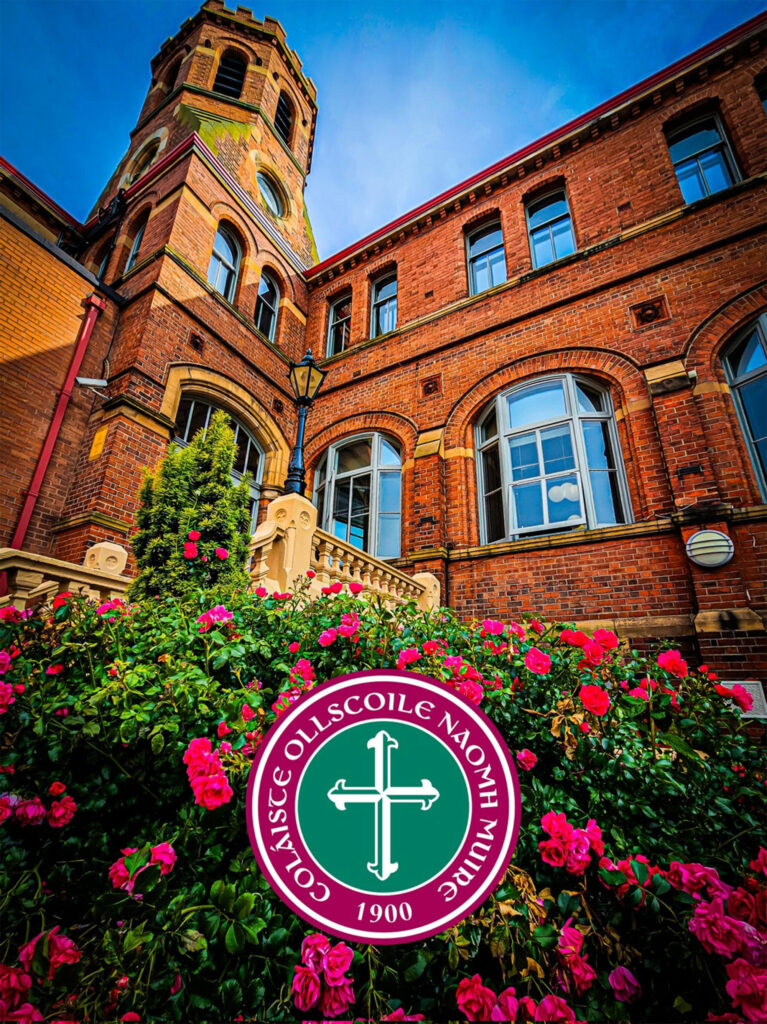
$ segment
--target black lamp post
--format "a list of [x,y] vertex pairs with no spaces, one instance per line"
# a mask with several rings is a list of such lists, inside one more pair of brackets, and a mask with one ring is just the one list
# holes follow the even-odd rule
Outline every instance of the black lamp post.
[[285,493],[294,493],[303,494],[305,489],[305,471],[303,451],[306,416],[310,407],[318,394],[326,373],[317,366],[309,349],[299,364],[291,363],[288,374],[298,408],[298,422],[296,442],[291,455],[285,485]]

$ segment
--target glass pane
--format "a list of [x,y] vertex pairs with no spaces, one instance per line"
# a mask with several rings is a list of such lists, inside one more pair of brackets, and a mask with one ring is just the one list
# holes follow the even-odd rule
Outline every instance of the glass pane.
[[316,472],[315,479],[317,490],[324,484],[327,464],[327,456],[323,456]]
[[376,307],[376,314],[375,331],[376,335],[387,333],[395,328],[396,324],[396,297],[384,302]]
[[396,275],[383,279],[375,284],[375,301],[379,301],[396,296],[397,292],[397,282]]
[[382,513],[391,513],[398,514],[400,510],[400,501],[401,479],[399,472],[387,472],[381,474],[379,480],[379,511]]
[[186,437],[186,440],[191,441],[198,431],[206,426],[209,418],[210,408],[207,404],[195,401]]
[[603,412],[604,408],[604,394],[597,389],[576,381],[576,389],[579,411],[583,413]]
[[472,294],[477,294],[489,288],[490,286],[490,280],[488,263],[486,257],[482,256],[472,262]]
[[266,337],[271,338],[275,321],[275,316],[273,310],[269,308],[265,301],[260,297],[257,302],[255,320],[255,325]]
[[251,439],[248,453],[246,467],[246,471],[257,481],[259,473],[260,458],[261,454],[256,444]]
[[763,474],[767,475],[767,438],[757,443],[756,448],[757,454],[760,461]]
[[714,150],[699,157],[700,165],[708,188],[709,194],[713,194],[728,187],[732,184],[732,177],[721,150]]
[[564,193],[559,192],[532,203],[528,207],[528,222],[531,229],[546,224],[559,217],[569,213]]
[[245,467],[249,440],[244,431],[238,431],[238,435],[236,443],[235,458],[233,464],[233,470],[241,474],[245,471]]
[[278,301],[278,291],[276,286],[272,279],[264,272],[259,283],[258,294],[259,298],[267,302],[272,309],[276,309]]
[[179,405],[176,421],[176,435],[181,438],[186,439],[187,435],[187,428],[190,410],[193,404],[192,399],[183,399]]
[[566,425],[542,430],[540,434],[545,474],[552,474],[572,469],[575,465],[572,441],[569,426]]
[[370,496],[371,478],[369,474],[352,478],[352,504],[351,511],[353,520],[367,519],[370,508]]
[[349,504],[349,499],[351,487],[351,481],[347,479],[336,483],[334,490],[333,517],[331,531],[335,536],[341,539],[347,539]]
[[282,202],[276,190],[267,177],[259,171],[257,174],[257,180],[260,191],[265,204],[272,214],[278,217],[282,215]]
[[570,218],[569,217],[561,220],[552,226],[552,232],[556,258],[558,259],[568,255],[575,251],[575,247]]
[[707,195],[704,183],[699,170],[697,160],[694,159],[687,163],[678,165],[676,169],[678,180],[683,197],[686,203],[691,203]]
[[540,482],[533,484],[519,485],[513,486],[513,496],[515,520],[515,525],[519,530],[544,524],[541,488]]
[[592,471],[590,475],[591,486],[597,525],[611,525],[624,522],[622,508],[616,472]]
[[513,480],[529,479],[540,475],[539,461],[535,433],[530,433],[509,439],[509,445]]
[[566,407],[562,381],[550,381],[532,385],[509,396],[507,400],[510,425],[514,429],[534,423],[566,416]]
[[378,545],[377,558],[397,558],[400,554],[400,515],[380,515],[378,522]]
[[488,259],[490,270],[490,287],[493,287],[506,281],[506,270],[504,254],[502,248],[489,254]]
[[352,297],[349,296],[335,302],[332,309],[332,317],[333,323],[351,317]]
[[497,444],[492,446],[481,454],[482,462],[484,490],[487,495],[501,487],[501,478],[499,452]]
[[237,251],[233,240],[225,230],[219,230],[216,236],[214,247],[214,252],[218,254],[229,266],[234,266],[237,261]]
[[673,135],[669,145],[669,149],[673,162],[676,163],[711,146],[715,146],[721,142],[721,137],[713,119],[698,123]]
[[550,262],[555,258],[551,240],[550,232],[548,227],[545,227],[537,229],[531,233],[531,238],[533,261],[534,267],[540,267],[545,265]]
[[590,469],[610,469],[614,468],[607,423],[603,421],[587,421],[582,423],[588,465]]
[[336,473],[343,473],[366,467],[371,464],[371,438],[354,441],[346,445],[337,451],[336,462]]
[[487,542],[490,543],[505,537],[506,533],[504,520],[502,495],[500,491],[497,491],[492,494],[488,494],[485,499],[485,510]]
[[757,443],[767,438],[767,373],[743,385],[739,390],[745,413],[751,432],[752,440]]
[[399,467],[401,464],[401,459],[398,450],[389,442],[385,439],[381,437],[380,442],[379,462],[381,466],[395,466]]
[[482,442],[488,440],[492,437],[496,436],[498,431],[497,424],[497,417],[495,407],[491,411],[486,417],[481,425],[480,434]]
[[500,225],[493,225],[483,230],[472,236],[470,241],[469,250],[471,256],[477,256],[488,251],[502,246],[503,242]]
[[741,341],[728,358],[731,372],[736,379],[767,364],[767,356],[761,342],[758,329],[754,329],[751,334]]
[[558,479],[547,483],[547,495],[549,522],[558,523],[582,520],[582,513],[579,488],[576,475]]
[[332,325],[330,330],[329,355],[337,354],[345,350],[347,341],[348,331],[348,321]]

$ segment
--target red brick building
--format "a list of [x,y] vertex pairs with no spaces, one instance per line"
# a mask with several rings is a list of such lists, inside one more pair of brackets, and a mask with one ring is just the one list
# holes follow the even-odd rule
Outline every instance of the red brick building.
[[[464,616],[538,613],[583,623],[609,623],[641,644],[668,636],[733,679],[764,678],[767,666],[767,16],[760,16],[318,264],[303,198],[317,120],[316,92],[278,22],[208,0],[152,61],[152,84],[123,158],[85,224],[79,224],[6,162],[0,163],[3,371],[2,451],[8,492],[0,513],[0,543],[77,562],[98,540],[129,541],[143,467],[155,465],[173,439],[183,444],[214,407],[227,408],[239,426],[239,472],[251,474],[255,518],[282,487],[297,422],[286,370],[310,345],[329,374],[309,418],[307,456],[311,490],[325,528],[410,572],[431,571],[441,579],[444,599]],[[75,383],[76,376],[107,380],[97,394]]]

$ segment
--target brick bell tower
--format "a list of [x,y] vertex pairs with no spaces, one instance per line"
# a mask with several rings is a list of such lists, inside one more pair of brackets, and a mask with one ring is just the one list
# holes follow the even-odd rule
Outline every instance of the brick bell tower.
[[264,504],[280,492],[296,422],[286,376],[288,363],[305,350],[306,287],[302,272],[318,259],[303,196],[311,161],[317,111],[316,90],[276,19],[256,20],[248,8],[227,9],[220,0],[209,0],[165,42],[151,64],[152,81],[127,150],[90,214],[80,259],[111,289],[120,303],[119,318],[102,376],[109,382],[103,396],[95,398],[75,477],[51,550],[56,556],[79,562],[88,546],[104,539],[126,544],[133,529],[137,493],[145,467],[152,469],[181,431],[178,420],[193,401],[227,409],[261,453],[246,469],[257,478],[256,500]]

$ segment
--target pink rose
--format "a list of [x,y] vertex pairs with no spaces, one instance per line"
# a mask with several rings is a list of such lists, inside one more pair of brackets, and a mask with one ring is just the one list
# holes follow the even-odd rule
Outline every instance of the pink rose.
[[731,892],[727,900],[727,909],[730,916],[738,920],[744,921],[756,927],[757,919],[756,902],[753,895],[743,888],[739,887]]
[[760,847],[757,857],[748,864],[751,870],[757,873],[761,872],[767,875],[767,848],[763,847]]
[[380,1021],[421,1021],[425,1020],[424,1015],[420,1014],[412,1015],[408,1016],[402,1007],[399,1007],[390,1014],[382,1016]]
[[352,595],[357,595],[362,592],[364,588],[362,583],[355,581],[348,583],[348,588]]
[[[2,1020],[16,1022],[16,1024],[32,1024],[32,1022],[40,1022],[44,1021],[44,1017],[37,1008],[33,1007],[28,1001],[23,1004],[18,1006],[11,1013],[3,1013]],[[2,1007],[2,1000],[0,1000],[0,1010]]]
[[181,990],[182,986],[182,978],[180,973],[176,973],[173,981],[169,989],[169,995],[173,996]]
[[202,776],[191,781],[195,801],[206,809],[211,810],[215,809],[230,801],[233,796],[233,791],[229,785],[226,775],[222,770],[220,774],[209,776]]
[[319,1007],[324,1019],[329,1021],[338,1020],[340,1014],[344,1013],[350,1004],[354,1002],[355,996],[351,981],[345,980],[341,984],[325,986],[320,997]]
[[294,969],[295,973],[291,989],[296,1008],[305,1013],[315,1006],[320,996],[320,980],[316,972],[308,967],[301,965],[295,965]]
[[195,542],[199,540],[201,536],[200,532],[196,530],[192,530],[188,532],[188,541]]
[[9,683],[0,681],[0,714],[6,713],[11,704],[15,703],[15,698],[13,695],[13,686]]
[[32,984],[32,979],[29,973],[19,968],[4,965],[0,963],[0,1001],[4,1002],[9,1009],[13,1009],[21,1003]]
[[172,870],[175,864],[177,858],[174,850],[168,842],[163,842],[151,848],[151,852],[150,865],[159,865],[161,875],[169,874]]
[[628,968],[621,966],[617,966],[610,974],[608,980],[617,1001],[629,1003],[637,999],[641,996],[642,992],[641,986],[632,972]]
[[524,658],[525,665],[529,671],[535,674],[544,675],[549,672],[551,665],[551,659],[549,655],[541,651],[535,647],[531,647],[526,654]]
[[548,994],[541,1001],[536,1009],[534,1020],[538,1022],[546,1022],[546,1024],[576,1024],[575,1014],[560,996]]
[[749,956],[758,952],[762,943],[756,930],[747,923],[725,915],[722,897],[716,897],[709,903],[701,901],[696,905],[693,916],[688,923],[689,930],[696,936],[706,950],[730,959],[736,956],[743,955]]
[[244,722],[249,721],[255,717],[256,713],[250,706],[249,704],[243,703],[241,707],[241,716]]
[[[74,964],[80,960],[82,953],[73,941],[65,936],[59,934],[59,925],[52,928],[47,934],[48,938],[49,980],[53,978],[55,971],[64,964]],[[25,972],[29,972],[34,955],[36,944],[46,932],[42,932],[19,950],[19,958]]]
[[604,657],[604,652],[600,643],[595,640],[589,640],[583,645],[584,659],[592,666],[598,666],[602,661]]
[[588,837],[591,849],[597,856],[602,856],[604,852],[604,844],[602,840],[602,831],[594,819],[589,819],[585,828],[585,832]]
[[68,795],[64,795],[61,800],[54,800],[48,812],[47,817],[48,824],[52,827],[60,828],[68,824],[72,819],[77,808],[76,804],[72,797]]
[[225,560],[229,558],[229,553],[227,549],[220,547],[216,547],[214,552],[216,557],[220,560]]
[[504,625],[501,621],[486,619],[482,621],[482,634],[491,636],[494,635],[502,635],[505,629]]
[[218,723],[217,730],[217,737],[220,739],[232,732],[232,730],[224,720],[223,720]]
[[515,997],[515,990],[512,986],[502,991],[498,997],[498,1006],[493,1008],[491,1015],[491,1020],[502,1021],[516,1021],[520,1005],[519,1001]]
[[567,871],[573,874],[583,874],[590,863],[590,842],[587,833],[581,829],[574,829],[570,842],[568,846],[565,866]]
[[290,643],[288,649],[291,654],[296,654],[300,649],[300,643],[296,641]]
[[658,667],[672,675],[682,678],[688,676],[688,666],[685,660],[681,657],[681,653],[677,650],[669,650],[660,653],[657,657],[657,663]]
[[327,647],[333,644],[336,640],[338,635],[336,629],[331,628],[322,632],[318,638],[318,644],[323,647]]
[[46,815],[46,809],[38,796],[30,799],[25,799],[18,802],[15,807],[15,818],[21,826],[37,826],[41,824]]
[[255,592],[256,596],[263,598],[266,597],[268,592],[267,589],[261,586],[261,587],[256,588]]
[[464,978],[459,982],[456,994],[456,999],[459,1009],[469,1021],[486,1021],[491,1019],[492,1011],[496,1004],[495,994],[488,988],[482,985],[480,975],[476,974],[470,979]]
[[64,669],[63,664],[57,663],[48,666],[46,670],[46,675],[57,675],[61,673]]
[[533,752],[526,748],[517,752],[515,755],[518,763],[523,770],[530,771],[536,765],[538,758]]
[[582,933],[576,928],[569,925],[573,918],[569,918],[562,927],[558,942],[558,952],[566,959],[569,957],[580,953],[584,938]]
[[602,648],[609,650],[616,649],[619,644],[618,638],[614,632],[601,628],[597,628],[593,634],[593,639],[600,644]]
[[597,685],[586,685],[581,687],[579,694],[580,699],[586,709],[594,714],[598,716],[602,716],[606,713],[610,706],[610,698],[607,692]]
[[190,542],[184,543],[183,553],[183,557],[187,560],[191,560],[195,559],[198,555],[198,550],[196,544]]
[[401,650],[398,655],[397,664],[397,669],[402,669],[418,660],[420,660],[422,656],[418,648],[414,647],[415,648],[406,648]]
[[597,976],[595,971],[582,956],[576,954],[566,959],[566,966],[572,977],[575,987],[576,993],[580,996],[588,990]]
[[301,952],[301,957],[304,964],[309,967],[318,974],[324,969],[328,954],[331,948],[329,940],[325,936],[320,933],[313,933],[305,938],[302,943]]
[[735,1007],[739,1007],[744,1018],[748,1021],[765,1021],[767,1017],[767,967],[756,968],[742,959],[737,959],[732,963],[728,964],[726,968],[729,979],[725,987],[732,1000]]
[[50,786],[48,790],[49,794],[53,796],[58,796],[65,792],[66,788],[64,784],[59,781],[54,781]]
[[353,951],[343,943],[338,943],[331,948],[327,955],[324,970],[325,980],[330,985],[340,985],[347,981],[344,975],[351,965],[353,958]]

